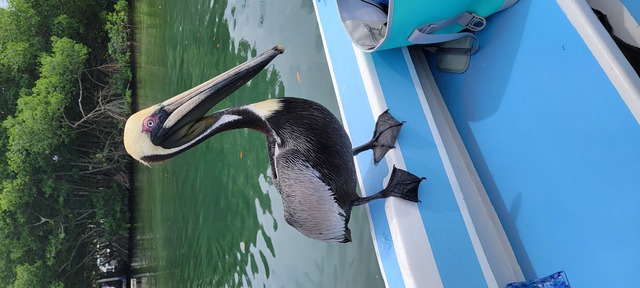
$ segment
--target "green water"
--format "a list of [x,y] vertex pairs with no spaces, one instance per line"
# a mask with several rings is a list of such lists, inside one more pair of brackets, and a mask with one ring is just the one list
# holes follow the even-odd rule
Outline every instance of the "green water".
[[[365,208],[360,207],[353,211],[350,225],[354,242],[349,244],[327,244],[306,238],[285,223],[283,216],[281,200],[272,183],[264,138],[261,134],[246,129],[223,133],[176,157],[152,168],[138,166],[137,188],[139,201],[137,214],[142,225],[137,231],[148,239],[152,251],[147,260],[159,266],[158,287],[379,287],[383,285],[372,244]],[[284,45],[288,52],[278,57],[264,72],[215,108],[246,104],[274,97],[293,96],[313,99],[325,105],[338,116],[339,111],[333,91],[311,0],[255,1],[172,1],[146,0],[135,2],[135,18],[139,106],[145,107],[164,100],[220,73],[275,45]]]

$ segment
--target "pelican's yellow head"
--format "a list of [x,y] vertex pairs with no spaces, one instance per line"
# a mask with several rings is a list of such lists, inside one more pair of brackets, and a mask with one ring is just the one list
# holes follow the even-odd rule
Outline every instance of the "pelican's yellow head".
[[221,74],[191,89],[153,106],[142,110],[130,116],[125,125],[124,134],[124,143],[126,151],[135,159],[148,166],[150,163],[162,161],[183,152],[205,140],[212,135],[213,128],[221,116],[217,112],[207,116],[204,115],[214,106],[254,77],[278,55],[284,52],[284,47],[276,46],[260,55]]
[[160,147],[153,145],[149,134],[144,128],[155,125],[155,122],[151,124],[151,121],[143,121],[148,117],[153,114],[157,106],[153,106],[140,111],[130,116],[125,125],[124,132],[124,145],[127,152],[131,157],[148,166],[150,164],[141,159],[146,155],[151,155],[161,153],[161,151],[157,151]]

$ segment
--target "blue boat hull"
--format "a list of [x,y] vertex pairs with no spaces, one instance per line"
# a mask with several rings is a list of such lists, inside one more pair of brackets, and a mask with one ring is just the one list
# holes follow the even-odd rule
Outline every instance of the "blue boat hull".
[[[575,287],[628,287],[634,283],[635,262],[640,258],[640,141],[638,94],[640,84],[637,75],[629,74],[630,66],[621,62],[610,46],[602,45],[601,28],[586,30],[576,23],[590,18],[565,12],[579,1],[543,1],[521,0],[514,6],[489,18],[487,27],[477,34],[481,47],[464,74],[441,73],[435,66],[436,59],[417,48],[400,48],[366,54],[353,47],[342,27],[334,1],[314,1],[344,124],[354,143],[364,143],[370,138],[376,116],[388,108],[400,121],[406,121],[396,146],[378,166],[374,165],[371,153],[364,153],[355,158],[361,189],[367,195],[381,190],[393,165],[429,179],[420,188],[421,204],[392,199],[368,204],[372,234],[387,287],[504,287],[508,283],[538,278],[563,269]],[[623,2],[632,15],[639,15],[638,5]]]

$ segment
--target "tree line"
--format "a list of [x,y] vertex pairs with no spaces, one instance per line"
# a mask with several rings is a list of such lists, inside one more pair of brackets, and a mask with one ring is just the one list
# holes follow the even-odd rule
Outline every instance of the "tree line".
[[130,59],[131,27],[129,23],[128,3],[124,0],[9,0],[7,8],[0,9],[0,280],[11,287],[91,287],[97,278],[105,276],[103,270],[115,261],[121,265],[128,258],[130,171],[131,164],[122,146],[122,128],[131,108],[131,80]]

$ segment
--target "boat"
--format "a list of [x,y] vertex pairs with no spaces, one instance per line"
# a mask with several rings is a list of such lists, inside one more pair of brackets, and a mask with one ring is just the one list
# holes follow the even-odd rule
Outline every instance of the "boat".
[[369,195],[381,190],[394,165],[426,179],[420,186],[420,204],[392,198],[368,204],[371,233],[386,287],[504,287],[510,283],[538,279],[562,270],[573,287],[634,287],[640,255],[640,79],[593,11],[593,6],[609,16],[616,34],[635,46],[640,46],[640,2],[633,0],[560,0],[552,1],[520,0],[514,6],[490,16],[484,29],[476,33],[480,47],[464,73],[444,73],[437,68],[437,57],[418,46],[405,47],[368,53],[355,48],[343,28],[335,0],[316,0],[314,4],[328,62],[344,125],[354,143],[364,143],[371,137],[376,117],[387,109],[399,120],[406,121],[395,146],[378,165],[374,165],[371,153],[362,153],[355,158],[361,192]]

